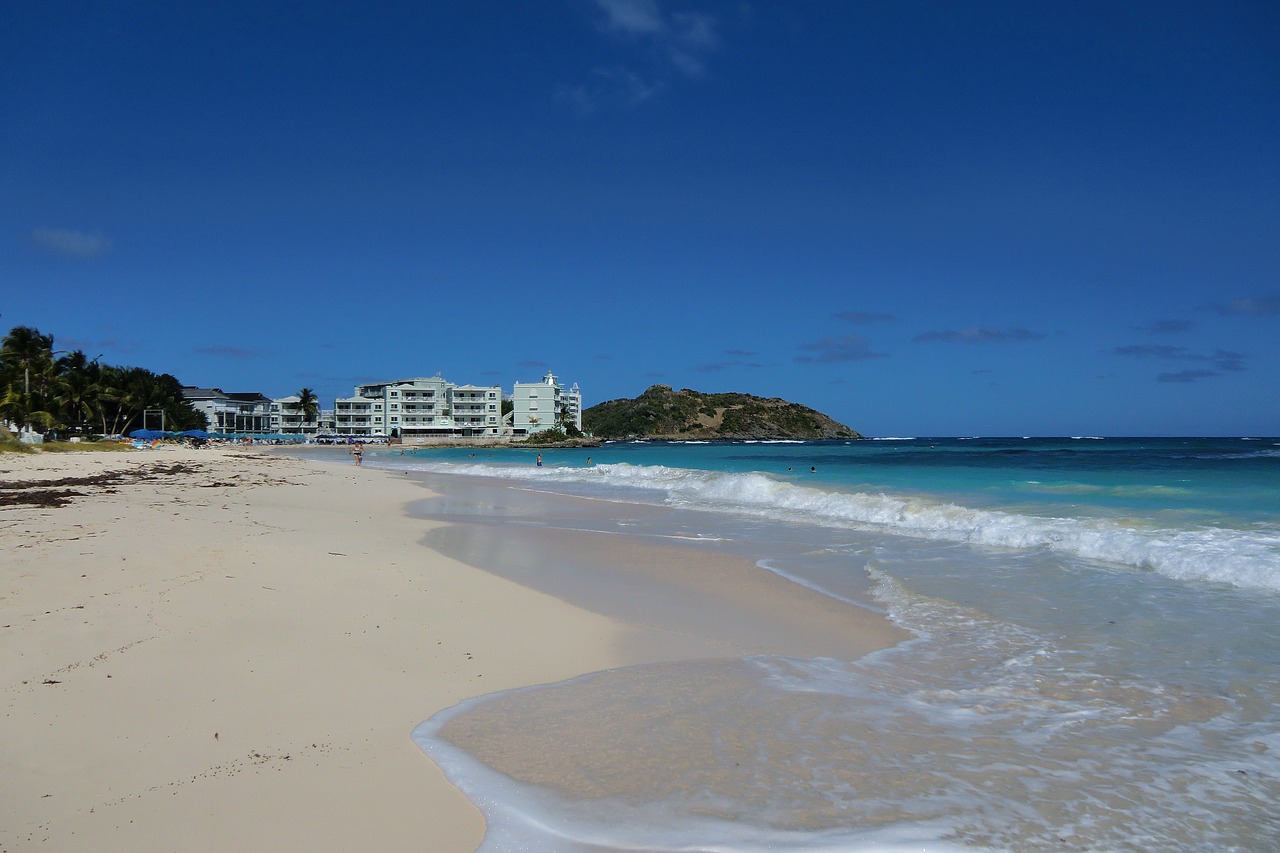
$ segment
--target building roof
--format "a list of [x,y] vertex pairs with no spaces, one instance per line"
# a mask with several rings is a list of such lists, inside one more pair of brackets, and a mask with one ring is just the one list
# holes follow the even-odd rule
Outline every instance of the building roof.
[[193,386],[183,386],[182,391],[183,397],[189,400],[198,399],[211,399],[224,398],[227,396],[221,389],[215,388],[204,388]]

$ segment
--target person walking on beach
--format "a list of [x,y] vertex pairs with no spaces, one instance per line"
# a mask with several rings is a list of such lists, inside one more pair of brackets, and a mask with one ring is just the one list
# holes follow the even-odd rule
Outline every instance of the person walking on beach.
[[362,465],[363,449],[363,444],[357,443],[352,451],[354,459],[358,467]]

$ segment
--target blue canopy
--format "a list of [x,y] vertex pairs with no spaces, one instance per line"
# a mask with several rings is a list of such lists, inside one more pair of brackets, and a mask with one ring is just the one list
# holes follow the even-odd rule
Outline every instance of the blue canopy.
[[166,436],[165,432],[157,430],[143,429],[137,429],[127,434],[132,438],[137,438],[145,440],[150,440],[162,438]]
[[192,429],[190,430],[186,430],[178,433],[178,435],[185,437],[206,439],[210,437],[207,431],[199,429]]

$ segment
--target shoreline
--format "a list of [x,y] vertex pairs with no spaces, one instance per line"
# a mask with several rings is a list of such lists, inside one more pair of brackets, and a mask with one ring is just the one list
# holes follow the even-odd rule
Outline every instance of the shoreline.
[[467,698],[637,663],[681,659],[697,653],[695,640],[614,615],[603,615],[448,557],[425,543],[449,523],[409,515],[410,505],[431,494],[412,478],[390,471],[257,451],[168,448],[131,454],[0,455],[4,495],[21,482],[69,480],[66,506],[0,505],[0,542],[11,557],[0,570],[0,636],[11,651],[0,664],[4,702],[1,849],[105,850],[274,848],[474,851],[485,831],[481,815],[409,738],[414,726]]

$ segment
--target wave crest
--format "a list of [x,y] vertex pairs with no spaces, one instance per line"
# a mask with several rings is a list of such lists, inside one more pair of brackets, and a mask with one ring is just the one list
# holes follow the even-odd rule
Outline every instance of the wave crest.
[[974,508],[912,496],[832,491],[785,481],[760,473],[728,473],[624,463],[603,464],[588,468],[517,468],[477,464],[433,463],[413,466],[421,470],[545,482],[588,483],[639,489],[658,494],[665,503],[694,509],[743,513],[789,522],[803,522],[876,531],[930,539],[1016,549],[1045,549],[1081,558],[1154,571],[1179,580],[1213,582],[1280,591],[1280,530],[1241,530],[1213,527],[1183,529],[1130,527],[1107,519],[1054,518]]

